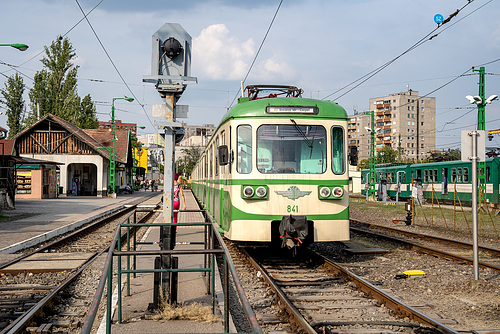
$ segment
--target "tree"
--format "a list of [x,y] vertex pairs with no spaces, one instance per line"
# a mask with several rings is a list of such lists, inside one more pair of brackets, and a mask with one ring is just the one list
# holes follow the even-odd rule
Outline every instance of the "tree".
[[78,66],[73,63],[76,56],[74,49],[68,38],[61,37],[51,43],[51,47],[45,47],[45,56],[41,61],[44,67],[41,71],[37,72],[34,77],[34,84],[29,93],[31,103],[30,106],[31,111],[25,122],[28,126],[34,123],[38,118],[50,113],[60,117],[78,126],[89,128],[97,128],[98,122],[93,104],[89,94],[82,101],[77,93],[77,76]]
[[91,99],[90,95],[88,93],[82,100],[80,104],[80,114],[78,115],[78,119],[76,125],[84,129],[94,129],[99,127],[99,123],[97,118],[95,106]]
[[21,118],[23,113],[24,105],[23,95],[25,87],[22,77],[17,73],[9,77],[5,85],[5,89],[0,90],[5,100],[3,103],[7,109],[6,113],[7,119],[7,125],[9,128],[8,139],[13,137],[22,130]]
[[385,145],[382,150],[378,151],[376,156],[375,161],[376,164],[389,163],[395,163],[398,155],[397,151],[393,150],[391,146]]
[[185,169],[187,175],[191,175],[193,169],[196,164],[200,158],[202,152],[202,148],[197,146],[191,146],[191,147],[180,150],[185,154],[185,158],[180,158],[177,160],[175,165],[176,169],[179,173],[183,173]]
[[360,161],[359,161],[357,166],[358,170],[361,170],[369,168],[370,161],[369,157],[368,159],[364,159]]
[[459,149],[448,149],[446,150],[429,152],[429,160],[438,162],[441,161],[448,161],[461,160],[461,150]]

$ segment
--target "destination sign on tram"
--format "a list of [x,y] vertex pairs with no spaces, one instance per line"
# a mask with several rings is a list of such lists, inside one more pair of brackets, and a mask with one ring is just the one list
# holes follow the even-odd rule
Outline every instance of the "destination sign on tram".
[[317,114],[318,112],[318,108],[314,106],[267,106],[266,109],[266,113],[277,114]]

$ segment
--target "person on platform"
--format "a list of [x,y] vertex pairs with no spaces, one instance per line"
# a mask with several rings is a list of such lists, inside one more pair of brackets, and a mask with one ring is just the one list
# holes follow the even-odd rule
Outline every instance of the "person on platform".
[[151,191],[154,192],[155,190],[154,185],[155,187],[155,179],[152,179],[150,182]]
[[174,177],[174,181],[173,196],[174,204],[173,223],[177,223],[177,218],[178,212],[175,211],[180,209],[180,198],[182,198],[183,206],[183,210],[186,210],[186,203],[182,188],[180,183],[181,179],[181,176],[177,173],[175,173]]

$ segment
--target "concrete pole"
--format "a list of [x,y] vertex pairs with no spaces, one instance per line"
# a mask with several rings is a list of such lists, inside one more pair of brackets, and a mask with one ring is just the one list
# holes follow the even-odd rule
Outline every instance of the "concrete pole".
[[472,158],[471,156],[472,164],[472,211],[473,233],[473,269],[474,279],[477,280],[479,279],[478,252],[478,184],[477,161],[478,158],[477,153],[477,141],[478,131],[473,131],[469,134],[472,136]]

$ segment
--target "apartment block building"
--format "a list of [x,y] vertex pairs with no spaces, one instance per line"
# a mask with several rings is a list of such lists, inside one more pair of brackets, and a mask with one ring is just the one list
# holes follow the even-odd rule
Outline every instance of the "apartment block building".
[[[420,97],[417,92],[410,89],[406,92],[391,94],[385,97],[371,98],[369,102],[370,109],[374,110],[375,132],[375,150],[378,151],[389,145],[395,150],[401,149],[403,157],[413,159],[422,159],[428,156],[430,151],[435,150],[435,130],[436,102],[434,97]],[[348,123],[348,146],[357,146],[359,161],[370,157],[370,139],[371,117],[371,111],[354,114]]]

